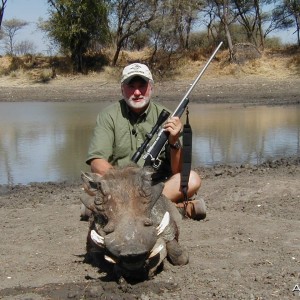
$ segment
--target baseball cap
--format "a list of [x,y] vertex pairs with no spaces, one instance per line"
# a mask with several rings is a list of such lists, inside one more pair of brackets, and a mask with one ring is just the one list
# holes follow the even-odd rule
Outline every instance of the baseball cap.
[[145,64],[138,63],[134,63],[127,66],[123,69],[121,80],[121,83],[128,83],[132,78],[136,76],[140,76],[141,77],[147,81],[152,80],[153,82],[153,78],[151,73],[149,69]]

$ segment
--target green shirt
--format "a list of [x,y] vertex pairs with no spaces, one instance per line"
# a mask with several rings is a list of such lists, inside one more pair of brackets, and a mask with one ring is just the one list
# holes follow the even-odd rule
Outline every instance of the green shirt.
[[[150,133],[158,118],[161,111],[166,108],[161,105],[151,101],[146,111],[142,115],[137,116],[129,110],[125,100],[121,100],[107,107],[98,114],[96,124],[88,151],[87,164],[90,164],[91,160],[97,158],[101,158],[106,160],[114,166],[124,166],[131,163],[131,158],[144,141],[147,133]],[[169,149],[162,148],[159,158],[162,162],[160,169],[167,177],[171,174]],[[144,160],[142,156],[137,163],[139,166],[143,166]],[[150,146],[155,140],[157,135],[154,135],[149,144]]]

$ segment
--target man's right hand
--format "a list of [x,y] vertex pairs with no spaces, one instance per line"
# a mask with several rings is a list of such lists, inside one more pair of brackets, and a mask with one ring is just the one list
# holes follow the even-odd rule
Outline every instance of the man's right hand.
[[104,159],[96,158],[91,161],[91,172],[96,173],[102,176],[106,174],[105,173],[110,169],[114,167],[108,162]]

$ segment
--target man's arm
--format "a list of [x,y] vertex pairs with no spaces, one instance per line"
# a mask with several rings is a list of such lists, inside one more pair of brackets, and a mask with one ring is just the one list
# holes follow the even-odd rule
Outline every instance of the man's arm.
[[181,147],[175,147],[171,145],[175,145],[179,143],[179,138],[182,127],[182,124],[180,118],[176,116],[172,117],[167,120],[164,126],[165,131],[169,132],[168,142],[170,147],[171,163],[171,169],[173,174],[175,174],[181,172],[181,161],[182,151]]
[[108,162],[104,159],[98,158],[91,160],[91,171],[94,173],[96,173],[102,176],[110,169],[114,167]]

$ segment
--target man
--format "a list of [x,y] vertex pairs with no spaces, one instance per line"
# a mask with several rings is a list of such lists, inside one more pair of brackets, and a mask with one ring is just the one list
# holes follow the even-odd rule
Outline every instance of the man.
[[[154,82],[151,72],[146,65],[138,63],[133,63],[124,68],[121,80],[121,88],[123,99],[107,107],[98,115],[96,125],[90,145],[86,162],[91,166],[91,171],[98,174],[103,175],[111,168],[115,166],[125,166],[131,162],[131,158],[144,141],[147,133],[149,133],[155,124],[160,113],[165,108],[161,105],[152,101],[151,100]],[[180,143],[180,135],[182,127],[182,123],[178,117],[170,117],[163,126],[164,130],[169,133],[168,142],[160,154],[161,164],[155,175],[155,180],[164,181],[165,184],[163,194],[182,209],[184,204],[180,202],[183,197],[180,188],[180,182],[181,160],[182,151]],[[201,219],[205,218],[205,208],[200,200],[194,200],[188,202],[186,209],[187,216],[194,219]],[[198,190],[201,184],[201,180],[196,172],[191,171],[188,188],[188,197],[192,197]],[[138,163],[141,167],[144,162],[141,158]]]

